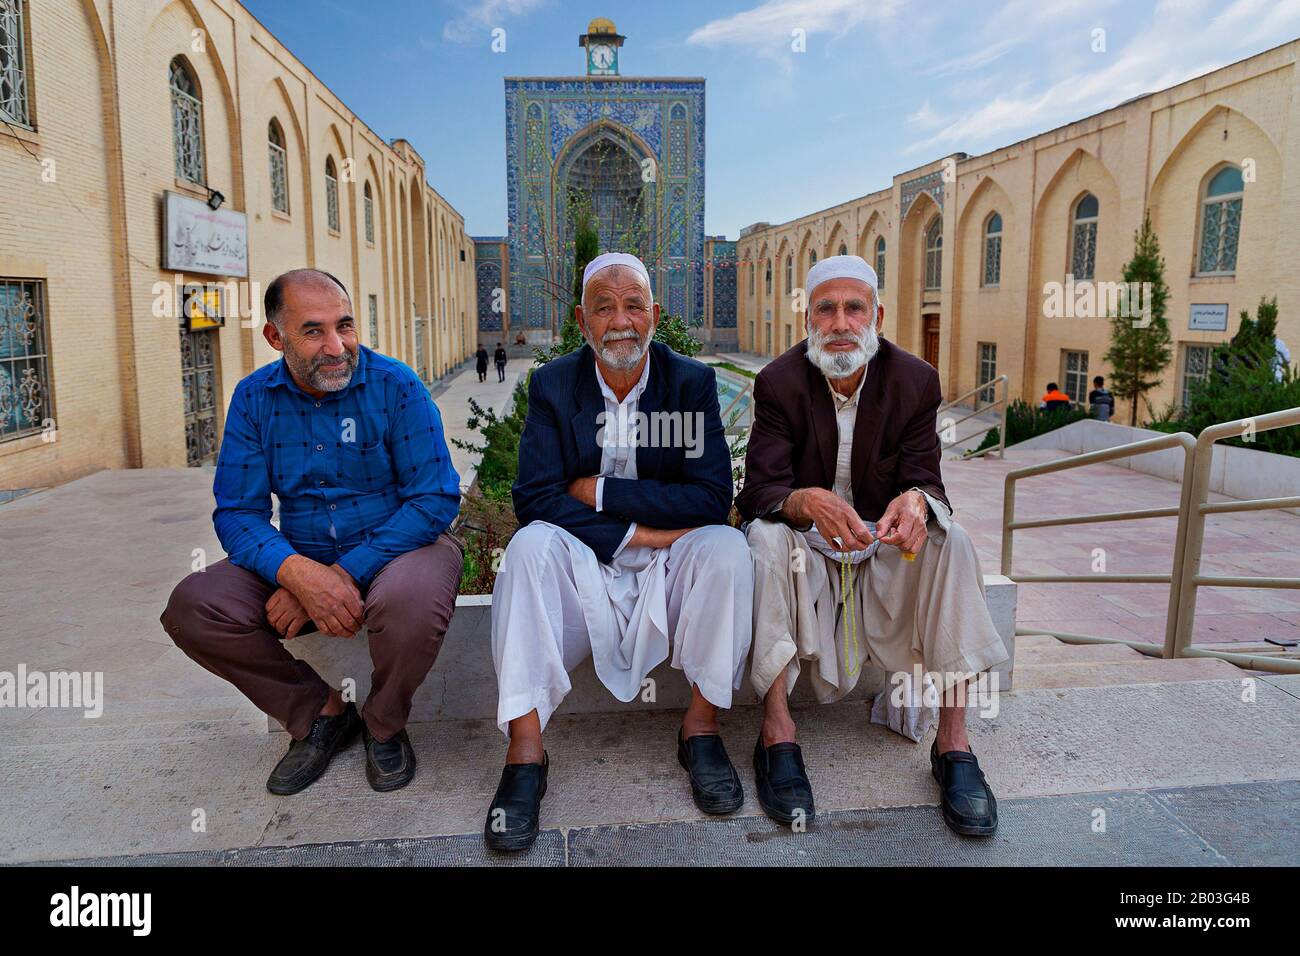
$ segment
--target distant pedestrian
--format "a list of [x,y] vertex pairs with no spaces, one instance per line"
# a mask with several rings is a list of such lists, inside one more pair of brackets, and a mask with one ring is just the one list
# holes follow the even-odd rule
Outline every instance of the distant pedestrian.
[[489,354],[484,346],[480,344],[476,353],[476,366],[479,382],[485,382],[488,368],[489,358]]
[[508,357],[502,343],[498,342],[495,350],[494,357],[499,382],[504,382],[506,377],[505,372]]
[[1101,421],[1109,421],[1114,414],[1114,396],[1104,386],[1104,377],[1096,376],[1093,380],[1094,389],[1089,393],[1089,404],[1091,408],[1092,417]]
[[1058,384],[1050,381],[1047,386],[1047,391],[1041,399],[1040,408],[1048,412],[1069,408],[1072,402],[1069,396],[1060,391]]

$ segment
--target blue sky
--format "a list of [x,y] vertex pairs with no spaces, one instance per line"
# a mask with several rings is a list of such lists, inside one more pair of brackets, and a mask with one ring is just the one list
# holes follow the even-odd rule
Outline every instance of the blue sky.
[[[504,75],[577,75],[586,71],[577,39],[592,16],[609,16],[628,39],[619,57],[624,76],[702,76],[707,79],[706,232],[736,237],[740,226],[757,221],[782,222],[887,186],[894,174],[956,151],[979,153],[1094,113],[1134,96],[1169,86],[1300,36],[1300,0],[1007,0],[1001,3],[906,0],[738,0],[570,3],[550,0],[243,0],[248,8],[383,138],[407,137],[426,160],[430,182],[463,214],[473,236],[505,233]],[[505,29],[506,52],[491,52],[491,30]],[[806,50],[792,50],[794,30],[804,31]]]

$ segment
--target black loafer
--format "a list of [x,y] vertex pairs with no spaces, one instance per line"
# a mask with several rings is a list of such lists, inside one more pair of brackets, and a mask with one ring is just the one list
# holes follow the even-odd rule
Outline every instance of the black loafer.
[[721,737],[716,734],[705,734],[683,739],[679,729],[678,744],[678,761],[688,771],[694,803],[702,812],[710,814],[725,814],[733,812],[743,806],[744,796],[740,779],[725,750]]
[[325,772],[334,754],[347,747],[360,731],[361,721],[354,704],[348,703],[341,714],[333,716],[318,716],[313,722],[307,736],[300,740],[292,740],[288,751],[271,772],[266,785],[269,792],[276,795],[292,795],[306,788]]
[[416,765],[414,751],[404,728],[387,741],[378,741],[363,723],[363,732],[366,754],[366,777],[373,790],[380,792],[392,791],[406,786],[414,776]]
[[549,755],[545,751],[542,764],[505,764],[499,784],[489,809],[484,829],[485,842],[490,849],[505,851],[524,851],[534,843],[539,831],[540,803],[546,793],[549,762]]
[[992,836],[997,827],[997,807],[994,795],[972,752],[950,751],[940,755],[937,750],[937,742],[932,745],[930,756],[933,774],[941,789],[941,803],[943,819],[947,826],[956,833],[969,836]]
[[786,824],[811,820],[816,813],[810,781],[807,776],[799,744],[784,741],[764,748],[761,735],[756,742],[753,758],[758,802],[766,814],[775,821]]

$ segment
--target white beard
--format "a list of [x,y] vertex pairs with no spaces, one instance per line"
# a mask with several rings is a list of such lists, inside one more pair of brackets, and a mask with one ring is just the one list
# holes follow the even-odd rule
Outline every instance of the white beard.
[[[643,341],[634,334],[618,333],[607,333],[604,342],[596,343],[589,334],[583,335],[603,364],[611,368],[625,371],[635,368],[647,351],[653,334],[652,328]],[[615,347],[611,347],[612,342],[626,341],[636,339],[636,347],[629,351],[620,351]]]
[[[879,337],[873,324],[869,324],[860,336],[833,336],[810,329],[807,347],[807,357],[828,379],[839,379],[851,376],[867,365],[879,350]],[[824,347],[832,340],[839,341],[848,338],[856,342],[857,347],[851,351],[830,352]]]

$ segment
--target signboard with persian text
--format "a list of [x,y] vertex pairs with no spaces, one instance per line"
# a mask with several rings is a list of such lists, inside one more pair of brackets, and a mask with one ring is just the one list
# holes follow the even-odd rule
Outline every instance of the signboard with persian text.
[[245,278],[248,274],[247,219],[245,213],[225,209],[213,210],[205,202],[167,190],[165,205],[163,267],[169,270]]
[[1210,304],[1195,304],[1190,305],[1189,329],[1196,331],[1226,331],[1228,319],[1228,303]]

